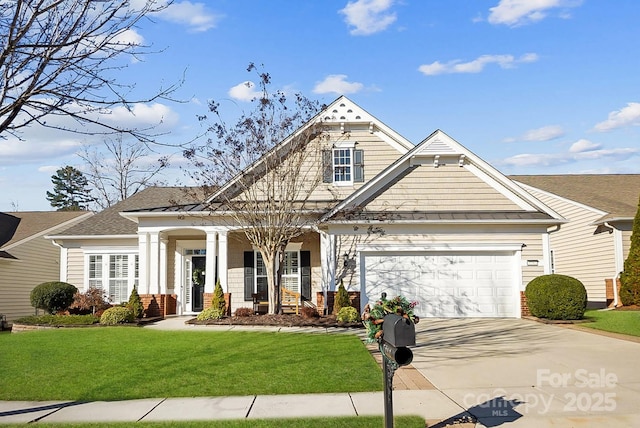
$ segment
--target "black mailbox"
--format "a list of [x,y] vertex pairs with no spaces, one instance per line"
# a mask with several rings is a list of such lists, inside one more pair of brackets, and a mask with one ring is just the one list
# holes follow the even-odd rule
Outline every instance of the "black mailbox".
[[416,343],[415,338],[415,325],[407,318],[405,318],[396,314],[389,314],[384,317],[383,328],[383,340],[392,346],[398,348],[400,347],[415,346]]

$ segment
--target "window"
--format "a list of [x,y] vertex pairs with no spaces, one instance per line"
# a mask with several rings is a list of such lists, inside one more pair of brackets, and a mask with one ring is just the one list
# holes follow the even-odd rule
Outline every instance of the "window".
[[90,255],[89,258],[88,286],[96,288],[103,289],[102,274],[102,255]]
[[282,285],[289,290],[296,292],[300,292],[299,259],[299,253],[296,251],[289,251],[285,253],[283,272],[282,275]]
[[353,144],[349,147],[345,146],[335,147],[331,150],[323,150],[323,182],[344,186],[364,182],[364,159],[363,150],[354,149]]
[[85,288],[93,287],[102,289],[109,298],[111,303],[116,304],[128,301],[131,290],[139,284],[139,255],[132,253],[98,254],[88,254],[86,261],[86,279]]
[[109,297],[111,302],[116,303],[120,303],[128,301],[128,255],[110,255],[109,262]]

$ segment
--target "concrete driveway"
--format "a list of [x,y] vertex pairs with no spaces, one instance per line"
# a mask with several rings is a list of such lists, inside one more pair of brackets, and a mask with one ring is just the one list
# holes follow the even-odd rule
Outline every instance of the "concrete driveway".
[[[417,345],[414,349],[413,365],[439,390],[438,399],[447,398],[452,406],[439,406],[440,411],[450,411],[449,422],[471,415],[478,421],[476,427],[512,426],[517,427],[640,426],[640,344],[558,326],[517,319],[423,319],[417,326]],[[438,414],[432,419],[443,420],[446,415]]]

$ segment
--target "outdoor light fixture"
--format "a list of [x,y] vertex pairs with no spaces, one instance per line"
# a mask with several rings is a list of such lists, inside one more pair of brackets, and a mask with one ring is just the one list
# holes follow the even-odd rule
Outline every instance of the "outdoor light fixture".
[[537,260],[527,260],[527,266],[537,266],[539,265],[539,261]]

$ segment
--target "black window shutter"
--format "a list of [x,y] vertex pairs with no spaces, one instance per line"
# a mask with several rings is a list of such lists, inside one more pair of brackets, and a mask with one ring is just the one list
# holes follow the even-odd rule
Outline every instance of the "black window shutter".
[[333,169],[332,150],[322,150],[322,154],[323,182],[326,183],[333,183]]
[[301,280],[301,293],[304,299],[311,300],[311,255],[310,251],[300,251]]
[[360,149],[354,151],[354,182],[364,182],[364,150]]
[[254,251],[245,251],[244,254],[244,301],[252,301],[252,295],[254,292]]

